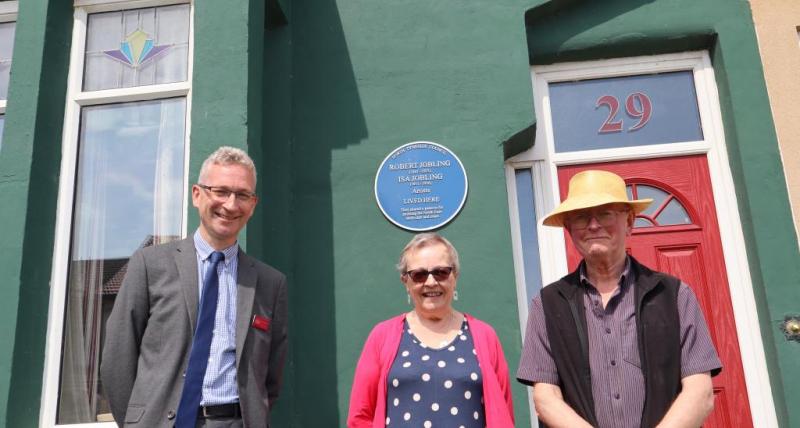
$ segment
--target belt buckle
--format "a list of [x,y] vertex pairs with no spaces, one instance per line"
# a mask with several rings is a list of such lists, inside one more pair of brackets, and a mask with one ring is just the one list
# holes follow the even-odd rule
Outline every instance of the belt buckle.
[[208,418],[212,416],[214,416],[207,412],[208,406],[201,406],[202,412],[204,418]]

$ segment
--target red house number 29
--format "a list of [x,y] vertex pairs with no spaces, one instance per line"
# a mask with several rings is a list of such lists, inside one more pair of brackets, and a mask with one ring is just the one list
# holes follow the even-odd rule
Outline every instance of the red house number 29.
[[[646,94],[639,92],[631,93],[626,99],[625,104],[625,112],[632,118],[638,118],[638,123],[627,129],[628,132],[635,131],[644,127],[651,118],[652,110],[652,102]],[[598,133],[608,133],[621,132],[623,128],[623,119],[615,120],[619,109],[619,102],[617,98],[611,95],[602,95],[596,102],[596,109],[604,105],[609,107],[609,114],[603,125],[599,128]]]

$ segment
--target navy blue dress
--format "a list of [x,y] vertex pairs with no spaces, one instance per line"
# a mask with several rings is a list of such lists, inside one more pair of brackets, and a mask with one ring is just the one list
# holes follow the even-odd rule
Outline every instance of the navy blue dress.
[[386,427],[451,428],[482,428],[486,425],[484,412],[481,374],[472,337],[465,319],[459,333],[452,342],[439,349],[428,348],[412,334],[407,322],[404,320],[404,330],[397,355],[388,374],[387,385]]

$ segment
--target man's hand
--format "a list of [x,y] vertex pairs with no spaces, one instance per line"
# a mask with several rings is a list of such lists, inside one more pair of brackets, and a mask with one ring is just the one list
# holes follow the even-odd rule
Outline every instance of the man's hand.
[[685,377],[681,380],[682,390],[673,403],[667,413],[656,428],[688,428],[700,427],[713,409],[714,405],[713,385],[709,371]]
[[563,395],[559,386],[540,382],[534,385],[533,400],[538,417],[549,427],[554,428],[564,427],[565,428],[580,428],[578,427],[592,428],[591,425],[578,415],[563,399]]

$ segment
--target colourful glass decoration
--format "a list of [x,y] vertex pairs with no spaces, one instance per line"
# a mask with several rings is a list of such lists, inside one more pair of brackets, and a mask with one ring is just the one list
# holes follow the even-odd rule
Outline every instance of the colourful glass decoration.
[[145,32],[138,28],[137,30],[129,34],[124,41],[120,43],[120,49],[104,51],[105,54],[114,59],[135,68],[151,60],[160,54],[164,53],[171,45],[160,45],[156,46],[153,39]]

